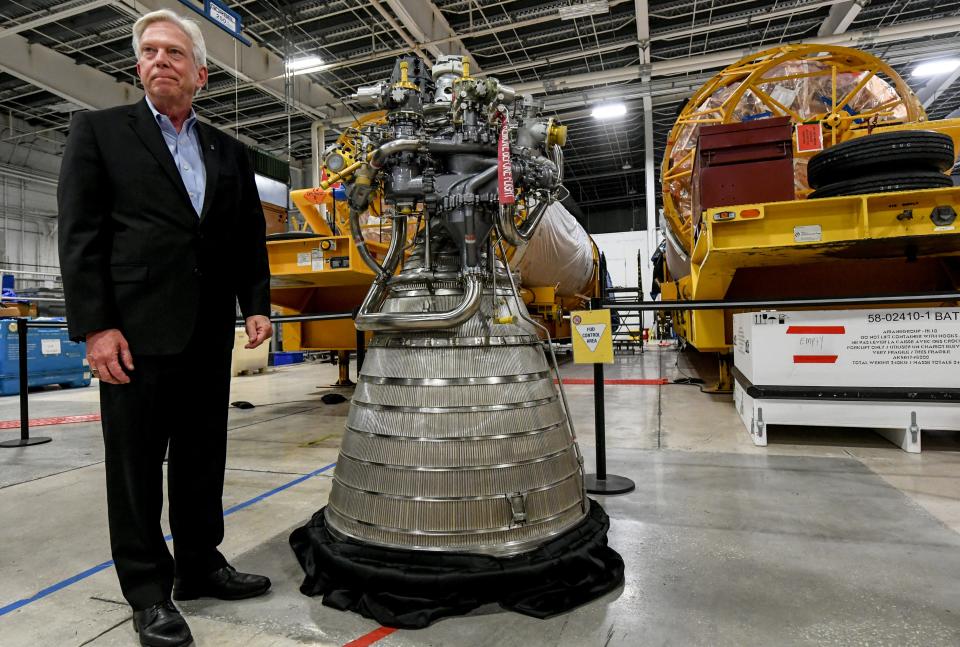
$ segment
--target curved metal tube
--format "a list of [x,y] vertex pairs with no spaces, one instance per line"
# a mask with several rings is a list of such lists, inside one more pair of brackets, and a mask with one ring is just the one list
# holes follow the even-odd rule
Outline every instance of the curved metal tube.
[[384,259],[383,269],[388,276],[394,274],[402,259],[403,255],[403,251],[406,245],[406,232],[407,216],[393,217],[391,231],[391,241]]
[[349,216],[352,237],[359,254],[366,264],[376,275],[377,279],[386,280],[396,269],[402,256],[402,251],[405,245],[406,231],[406,216],[397,217],[392,220],[391,241],[382,267],[376,260],[370,252],[363,237],[359,218],[360,214],[358,210],[351,208]]
[[369,162],[374,168],[379,169],[387,157],[396,153],[406,151],[414,151],[424,146],[429,152],[444,153],[459,153],[488,152],[494,149],[494,144],[460,143],[441,140],[425,140],[409,138],[397,139],[387,142],[372,152],[369,156]]
[[[381,300],[386,291],[379,281],[375,281],[374,285],[360,309],[356,318],[356,326],[358,330],[383,331],[433,330],[454,328],[468,321],[476,312],[480,305],[482,293],[482,275],[477,272],[460,276],[464,286],[464,297],[460,304],[451,310],[443,312],[399,313],[367,312],[372,302]],[[376,297],[372,298],[376,291]]]
[[422,145],[422,140],[409,138],[407,139],[396,139],[385,143],[371,153],[369,159],[371,166],[377,169],[381,168],[384,161],[387,157],[393,154],[404,151],[413,151],[418,149]]
[[372,310],[379,312],[387,295],[387,279],[377,277],[374,281],[371,287],[358,310],[355,319],[356,328],[361,329],[359,324],[361,317],[368,316],[368,312]]
[[562,149],[558,144],[553,144],[553,162],[557,169],[557,183],[558,185],[562,184],[564,177],[563,167],[564,159],[564,155]]
[[466,183],[463,193],[474,193],[482,186],[491,180],[493,176],[497,174],[498,169],[498,165],[492,165],[484,171],[469,179]]
[[510,244],[515,247],[523,246],[529,241],[545,213],[548,203],[544,201],[536,205],[529,214],[522,227],[518,228],[514,220],[512,210],[501,208],[497,216],[497,225],[498,233]]

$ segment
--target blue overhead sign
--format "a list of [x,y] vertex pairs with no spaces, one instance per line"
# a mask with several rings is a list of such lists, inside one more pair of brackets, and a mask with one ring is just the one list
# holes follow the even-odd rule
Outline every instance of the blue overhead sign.
[[202,10],[190,0],[178,0],[185,6],[202,15],[214,24],[244,44],[250,46],[252,43],[241,35],[243,27],[241,16],[220,0],[203,0],[204,4]]
[[235,36],[239,37],[242,30],[242,20],[239,14],[234,11],[218,0],[204,0],[204,13],[209,19]]

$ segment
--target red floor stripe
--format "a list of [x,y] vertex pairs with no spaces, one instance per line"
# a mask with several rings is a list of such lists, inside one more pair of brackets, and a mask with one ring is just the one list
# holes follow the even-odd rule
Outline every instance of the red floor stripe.
[[820,364],[834,364],[839,357],[836,355],[794,355],[793,359],[794,363],[799,364],[813,363]]
[[395,632],[396,628],[385,627],[381,627],[367,634],[345,644],[343,647],[367,647],[372,644]]
[[[669,380],[662,378],[654,378],[650,379],[604,379],[604,385],[664,385],[669,384]],[[563,378],[563,385],[593,385],[595,380],[586,378]],[[557,379],[553,381],[557,384]]]
[[[88,414],[84,415],[66,416],[46,418],[31,419],[29,426],[35,427],[86,422],[93,422],[102,420],[100,414]],[[0,421],[0,429],[15,429],[20,427],[20,419],[10,420]]]

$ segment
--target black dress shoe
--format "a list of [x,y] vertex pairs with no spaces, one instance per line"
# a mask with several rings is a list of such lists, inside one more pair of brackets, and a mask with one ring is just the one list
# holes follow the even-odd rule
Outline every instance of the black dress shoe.
[[191,600],[203,597],[209,597],[225,600],[237,600],[255,597],[266,593],[272,585],[268,577],[237,572],[232,566],[228,565],[205,576],[194,578],[177,578],[174,583],[173,594],[173,600]]
[[133,614],[133,623],[134,629],[139,635],[140,644],[145,647],[185,647],[193,644],[193,638],[187,623],[174,605],[169,599],[142,610],[135,610]]

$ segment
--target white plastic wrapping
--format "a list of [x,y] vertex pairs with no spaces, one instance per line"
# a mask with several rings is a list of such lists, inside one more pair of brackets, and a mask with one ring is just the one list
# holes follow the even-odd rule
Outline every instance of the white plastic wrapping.
[[522,286],[556,286],[558,296],[571,296],[584,293],[592,278],[594,267],[593,244],[588,234],[570,212],[558,201],[548,206],[540,224],[528,244],[518,250],[511,260],[511,267],[520,272]]

